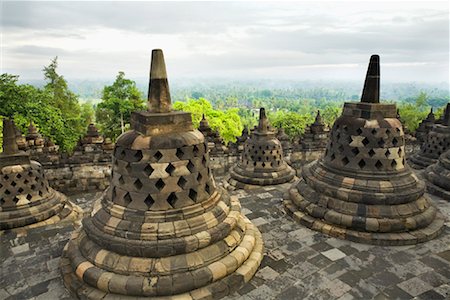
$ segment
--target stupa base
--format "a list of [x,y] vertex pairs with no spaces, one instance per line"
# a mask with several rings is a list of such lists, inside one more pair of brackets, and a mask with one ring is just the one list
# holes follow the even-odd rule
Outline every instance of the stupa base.
[[228,175],[224,179],[224,185],[226,189],[231,190],[239,189],[250,190],[260,188],[264,186],[270,186],[277,185],[294,182],[297,178],[295,176],[295,170],[290,167],[288,167],[280,172],[265,173],[261,173],[259,178],[255,173],[252,178],[250,173],[249,176],[241,175],[246,172],[240,168],[237,172],[235,169],[231,169]]
[[144,298],[161,299],[219,299],[235,291],[252,278],[261,263],[263,256],[263,245],[262,236],[258,229],[244,216],[239,214],[238,228],[227,236],[223,241],[192,252],[178,255],[158,258],[137,257],[121,255],[101,248],[89,239],[82,227],[74,233],[64,250],[60,263],[64,284],[73,296],[82,299],[140,299]]
[[411,156],[408,160],[408,165],[412,168],[416,170],[422,170],[436,163],[438,159],[434,159],[422,156],[416,156],[418,155],[414,156]]
[[7,231],[13,231],[17,233],[24,232],[30,229],[49,225],[59,223],[66,223],[73,222],[77,225],[81,225],[81,220],[83,216],[83,211],[78,205],[74,204],[67,199],[66,196],[54,190],[55,195],[54,196],[56,200],[58,200],[63,208],[55,214],[51,213],[53,209],[50,209],[46,212],[41,212],[41,216],[42,218],[42,213],[46,213],[50,214],[49,217],[41,220],[36,220],[35,216],[31,215],[9,220],[2,225],[4,230],[0,230],[0,235]]
[[435,218],[427,227],[406,232],[392,232],[388,233],[374,232],[368,232],[358,231],[342,227],[327,223],[325,220],[316,218],[300,210],[298,206],[290,199],[285,199],[283,202],[286,212],[296,221],[305,226],[311,229],[328,235],[336,238],[348,240],[354,242],[384,246],[392,246],[411,245],[421,243],[435,238],[444,230],[444,216],[438,211]]

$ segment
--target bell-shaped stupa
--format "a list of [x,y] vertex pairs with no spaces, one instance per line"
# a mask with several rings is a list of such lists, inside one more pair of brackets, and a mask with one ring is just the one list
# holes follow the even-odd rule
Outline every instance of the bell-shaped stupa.
[[430,193],[447,200],[450,200],[450,148],[440,156],[438,161],[434,164],[428,167],[424,172],[424,176],[426,180],[427,187],[427,191]]
[[329,128],[324,122],[321,115],[318,109],[315,119],[315,121],[306,128],[300,142],[302,151],[322,150],[326,148],[327,143],[329,139]]
[[281,143],[276,137],[274,129],[270,126],[265,113],[265,109],[261,107],[258,126],[252,132],[250,138],[245,141],[244,150],[241,157],[236,166],[230,169],[230,175],[225,179],[231,187],[240,188],[252,188],[260,186],[275,185],[285,183],[294,179],[295,171],[283,160],[283,151]]
[[413,168],[418,169],[423,169],[431,165],[436,163],[440,156],[450,148],[450,102],[446,107],[443,115],[441,119],[433,126],[431,130],[426,137],[425,143],[421,147],[420,151],[414,155],[409,158],[408,162]]
[[0,230],[13,229],[25,229],[42,226],[55,223],[63,220],[70,221],[74,221],[82,217],[82,210],[77,206],[73,204],[62,194],[50,188],[42,167],[37,161],[31,160],[29,154],[19,150],[16,141],[16,129],[13,121],[7,118],[3,118],[3,151],[0,155]]
[[209,167],[209,156],[204,136],[193,127],[190,113],[172,110],[165,65],[162,50],[153,50],[150,75],[148,111],[134,112],[131,118],[131,130],[118,137],[113,155],[112,182],[101,199],[101,207],[90,217],[83,220],[83,227],[74,234],[64,250],[61,265],[65,285],[77,297],[85,299],[141,299],[145,297],[154,297],[158,299],[206,299],[219,298],[232,292],[250,279],[256,271],[262,259],[263,244],[260,232],[240,211],[240,203],[236,197],[230,197],[226,191],[216,186]]
[[299,222],[312,229],[340,238],[358,242],[382,245],[397,245],[414,244],[432,239],[441,232],[444,222],[443,217],[424,194],[426,184],[416,176],[405,163],[405,150],[404,133],[400,122],[396,117],[396,104],[379,104],[379,57],[375,54],[370,60],[361,101],[357,103],[345,103],[342,115],[336,120],[332,128],[325,156],[303,168],[300,181],[294,184],[289,191],[289,195],[284,204],[288,212]]
[[421,121],[417,129],[416,128],[415,136],[418,142],[422,144],[426,139],[427,135],[430,131],[435,123],[436,122],[434,113],[433,112],[433,108],[431,108],[430,112],[425,119]]

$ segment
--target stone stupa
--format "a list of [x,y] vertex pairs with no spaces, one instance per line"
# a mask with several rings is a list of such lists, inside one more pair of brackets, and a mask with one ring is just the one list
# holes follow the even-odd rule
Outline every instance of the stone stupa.
[[428,134],[431,130],[433,126],[435,123],[435,116],[433,112],[433,108],[432,107],[429,113],[425,119],[421,121],[418,127],[415,132],[415,136],[417,140],[420,144],[424,143]]
[[414,244],[435,238],[442,231],[444,222],[443,217],[425,194],[425,183],[413,174],[405,162],[405,152],[404,133],[400,122],[396,117],[396,104],[379,104],[379,56],[373,55],[370,60],[360,103],[345,103],[342,115],[335,121],[330,136],[330,140],[324,157],[305,166],[302,171],[301,179],[290,188],[288,197],[284,202],[287,212],[303,225],[331,236],[358,242],[381,245],[399,245]]
[[207,142],[210,143],[210,151],[212,155],[218,155],[223,154],[226,150],[226,148],[220,135],[218,131],[211,128],[205,116],[205,114],[203,114],[198,129],[204,136]]
[[450,104],[447,104],[446,108],[442,117],[439,121],[439,123],[434,124],[419,152],[409,158],[408,163],[415,169],[423,169],[437,162],[441,154],[447,151],[450,147]]
[[426,180],[427,187],[427,191],[432,194],[447,200],[450,200],[450,149],[441,155],[436,163],[428,167],[424,172],[424,176]]
[[25,138],[26,138],[28,148],[32,154],[36,154],[41,153],[43,152],[44,144],[44,139],[37,129],[34,125],[32,121],[30,121],[30,123],[28,127],[28,132]]
[[229,184],[231,188],[255,188],[260,186],[275,185],[286,183],[294,179],[295,171],[283,160],[283,150],[280,141],[276,138],[274,129],[270,126],[265,113],[265,108],[260,109],[259,123],[252,132],[250,138],[246,140],[241,158],[236,165],[229,170],[230,175],[225,178],[225,183]]
[[85,299],[141,299],[146,296],[159,299],[216,299],[231,293],[251,278],[258,268],[263,256],[263,246],[260,232],[240,211],[240,204],[237,197],[231,197],[222,189],[216,186],[209,167],[209,157],[204,136],[193,127],[190,113],[172,110],[165,65],[162,50],[153,50],[151,63],[148,111],[134,112],[131,118],[131,130],[121,135],[116,142],[113,158],[112,183],[101,198],[101,207],[91,216],[83,220],[83,227],[74,234],[65,249],[60,263],[65,286],[76,296]]
[[31,160],[29,154],[19,150],[16,141],[16,129],[13,121],[7,118],[3,118],[3,151],[0,155],[0,230],[14,229],[15,230],[24,230],[35,227],[43,226],[56,223],[62,220],[69,221],[75,221],[81,217],[83,213],[79,207],[73,204],[62,194],[50,188],[42,167],[37,161]]
[[304,151],[325,150],[327,143],[329,139],[329,130],[328,126],[324,122],[322,117],[320,114],[320,110],[318,110],[315,119],[315,121],[306,128],[304,133],[301,139],[301,149]]

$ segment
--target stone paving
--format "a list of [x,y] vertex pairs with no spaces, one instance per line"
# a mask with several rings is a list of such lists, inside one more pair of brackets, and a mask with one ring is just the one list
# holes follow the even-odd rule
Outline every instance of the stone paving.
[[[450,203],[433,197],[433,201],[447,218],[444,232],[436,239],[423,244],[397,247],[383,247],[360,244],[328,237],[304,227],[287,216],[282,205],[283,190],[287,189],[288,185],[282,185],[275,188],[268,187],[250,191],[237,190],[232,193],[240,195],[243,212],[262,232],[265,245],[265,256],[259,270],[251,281],[226,299],[241,299],[245,300],[268,299],[450,299]],[[2,236],[0,243],[0,299],[72,299],[63,286],[58,267],[59,258],[73,228],[70,226],[52,225],[47,227],[30,230],[27,236],[15,236],[12,232]],[[78,196],[71,199],[88,212],[97,193]]]

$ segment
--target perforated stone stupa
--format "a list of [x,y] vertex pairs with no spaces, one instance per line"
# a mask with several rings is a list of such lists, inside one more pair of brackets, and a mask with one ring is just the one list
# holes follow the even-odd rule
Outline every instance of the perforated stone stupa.
[[432,130],[428,134],[425,142],[422,146],[418,154],[412,155],[409,159],[409,163],[413,168],[418,169],[422,169],[436,163],[440,155],[447,151],[450,147],[450,104],[447,104],[444,114],[441,120],[433,126]]
[[430,166],[426,169],[424,173],[424,177],[426,178],[427,190],[430,193],[447,200],[450,200],[450,149],[441,155],[436,163]]
[[207,142],[210,143],[210,150],[211,154],[219,155],[224,153],[226,150],[226,148],[220,135],[218,131],[211,128],[204,114],[203,113],[199,126],[198,130],[203,134]]
[[415,136],[418,142],[421,143],[425,142],[428,134],[431,130],[436,120],[435,121],[435,116],[433,112],[433,108],[431,108],[430,112],[425,119],[421,121],[417,129],[416,128]]
[[73,221],[82,216],[82,212],[80,208],[74,205],[62,194],[50,188],[44,174],[42,166],[37,162],[30,159],[29,154],[19,150],[16,141],[16,129],[12,120],[5,118],[3,120],[3,151],[0,155],[0,230],[13,229],[24,229],[52,224],[62,220]]
[[230,169],[230,175],[224,179],[231,187],[240,188],[253,188],[258,186],[275,185],[285,183],[294,179],[295,171],[283,160],[283,150],[280,141],[276,138],[274,129],[270,126],[265,113],[265,108],[260,108],[259,124],[252,132],[250,138],[246,140],[241,158],[238,162],[237,165]]
[[444,223],[443,217],[433,205],[428,197],[424,196],[425,184],[414,175],[405,163],[404,134],[401,124],[396,117],[396,104],[379,104],[379,57],[375,54],[371,58],[360,103],[345,103],[342,115],[334,123],[325,156],[319,160],[307,165],[303,168],[300,181],[294,184],[289,191],[289,196],[284,202],[287,212],[303,225],[332,236],[353,241],[381,245],[404,245],[427,241],[437,236],[441,231]]
[[315,119],[315,121],[306,128],[301,141],[301,149],[305,151],[308,150],[320,150],[325,149],[329,138],[329,128],[324,122],[321,115],[318,109]]
[[209,156],[204,137],[198,130],[194,130],[190,113],[172,110],[165,65],[162,50],[153,50],[150,77],[148,111],[132,113],[131,130],[118,137],[113,156],[113,172],[111,184],[101,199],[101,208],[92,216],[83,220],[83,228],[75,233],[65,248],[61,262],[61,269],[66,287],[77,297],[93,299],[156,297],[160,299],[210,299],[224,296],[238,288],[252,277],[262,260],[263,245],[260,232],[240,211],[240,203],[236,197],[231,197],[216,185],[209,169]]

